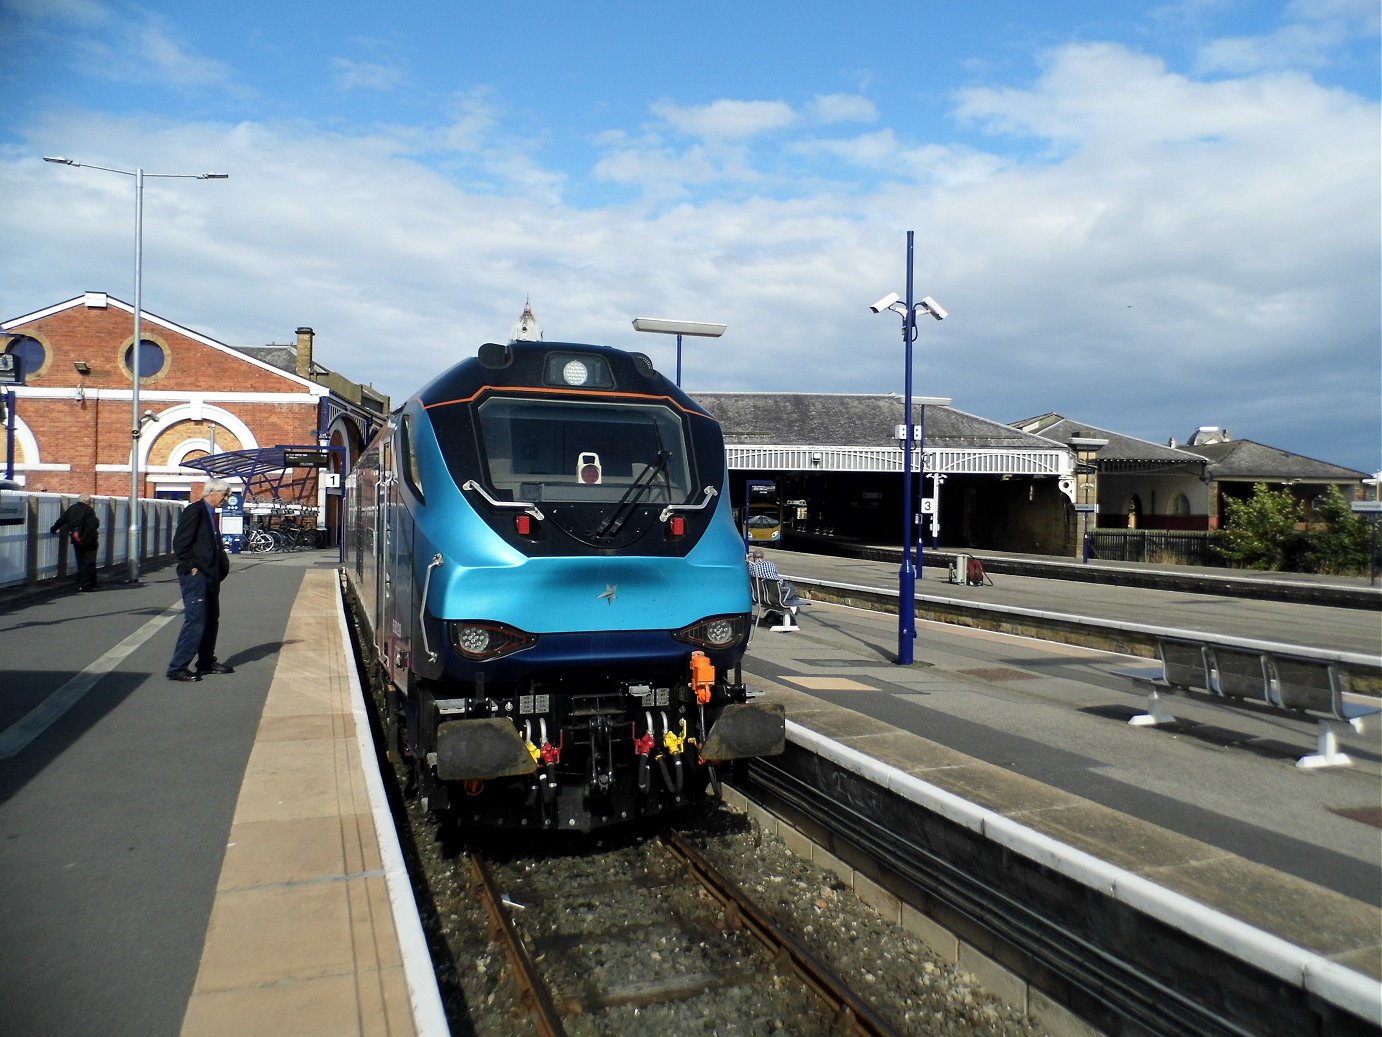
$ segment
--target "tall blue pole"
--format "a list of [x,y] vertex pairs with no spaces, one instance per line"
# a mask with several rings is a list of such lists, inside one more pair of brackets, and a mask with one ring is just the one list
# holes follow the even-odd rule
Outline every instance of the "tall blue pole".
[[4,396],[6,407],[6,461],[5,476],[6,480],[12,480],[14,475],[15,448],[16,406],[17,394],[12,390],[5,390]]
[[904,404],[905,438],[903,473],[903,502],[904,522],[902,539],[903,557],[899,578],[899,620],[898,665],[909,665],[913,664],[915,636],[915,584],[916,574],[913,564],[913,541],[912,457],[913,451],[912,396],[912,346],[915,335],[915,316],[913,306],[913,265],[914,231],[907,231],[906,299],[902,333],[904,340],[905,366],[905,399]]

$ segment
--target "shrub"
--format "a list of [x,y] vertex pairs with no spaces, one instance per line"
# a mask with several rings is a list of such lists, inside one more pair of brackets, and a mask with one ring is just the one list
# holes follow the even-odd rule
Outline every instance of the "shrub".
[[1288,558],[1297,551],[1301,537],[1296,528],[1302,517],[1302,505],[1287,491],[1273,491],[1264,483],[1255,484],[1253,496],[1245,500],[1230,498],[1225,500],[1227,524],[1220,549],[1222,554],[1236,564],[1251,569],[1280,571],[1286,567]]
[[1331,486],[1315,510],[1315,523],[1306,535],[1306,562],[1312,571],[1328,574],[1354,574],[1367,571],[1369,563],[1370,536],[1371,532],[1368,523],[1360,516],[1352,511],[1349,502],[1337,486]]

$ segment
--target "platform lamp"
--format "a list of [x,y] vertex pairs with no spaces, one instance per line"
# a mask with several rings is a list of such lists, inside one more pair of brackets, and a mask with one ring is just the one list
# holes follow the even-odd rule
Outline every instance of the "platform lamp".
[[[906,297],[905,305],[894,291],[869,307],[875,313],[889,311],[900,314],[903,319],[902,333],[905,357],[904,449],[903,456],[903,556],[899,579],[898,665],[910,665],[914,662],[915,622],[915,591],[916,571],[913,560],[913,550],[916,539],[912,499],[912,460],[915,429],[912,422],[912,348],[917,336],[917,313],[926,313],[939,322],[948,316],[948,312],[929,296],[913,305],[913,289],[914,231],[907,231]],[[920,446],[924,456],[924,435]]]
[[133,177],[135,184],[135,226],[133,328],[131,356],[132,394],[131,421],[131,483],[129,503],[128,552],[128,581],[137,584],[140,576],[139,541],[139,443],[144,419],[140,411],[140,358],[142,343],[142,244],[144,180],[149,177],[212,180],[228,179],[228,173],[175,174],[147,172],[141,167],[133,171],[84,163],[61,156],[44,156],[45,162],[74,167],[95,169]]
[[680,388],[681,376],[682,336],[707,337],[717,338],[723,335],[727,328],[725,324],[706,323],[656,318],[635,318],[632,323],[635,331],[668,334],[676,334],[676,371],[675,384]]

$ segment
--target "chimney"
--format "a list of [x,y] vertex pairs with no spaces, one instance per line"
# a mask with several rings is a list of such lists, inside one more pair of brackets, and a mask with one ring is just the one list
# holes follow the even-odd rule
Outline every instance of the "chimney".
[[313,348],[314,330],[309,327],[297,327],[296,332],[296,374],[301,377],[311,379],[313,364]]

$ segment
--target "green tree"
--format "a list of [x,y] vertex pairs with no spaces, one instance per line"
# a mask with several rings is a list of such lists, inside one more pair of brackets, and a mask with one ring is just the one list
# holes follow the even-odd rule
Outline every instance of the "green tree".
[[1330,486],[1315,511],[1315,523],[1307,534],[1307,559],[1313,571],[1328,574],[1352,574],[1366,571],[1369,560],[1370,530],[1367,521],[1352,511],[1348,500],[1337,486]]
[[1262,570],[1282,570],[1299,535],[1296,528],[1302,517],[1302,505],[1287,491],[1273,491],[1264,483],[1255,484],[1253,497],[1243,500],[1228,497],[1225,501],[1227,524],[1220,550],[1230,560],[1246,568]]

